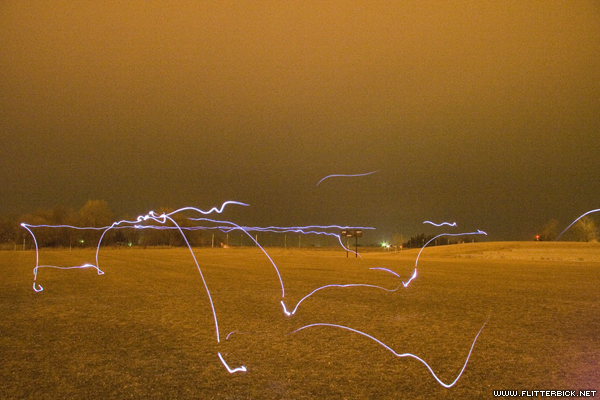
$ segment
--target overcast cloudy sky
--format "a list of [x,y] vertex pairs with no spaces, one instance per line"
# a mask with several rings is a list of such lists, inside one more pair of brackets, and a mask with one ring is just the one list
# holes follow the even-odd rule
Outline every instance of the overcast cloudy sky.
[[[382,239],[394,232],[419,233],[424,220],[457,221],[461,230],[485,229],[492,239],[528,239],[551,217],[565,226],[584,212],[600,206],[600,3],[596,1],[278,1],[140,1],[93,2],[53,1],[2,1],[0,9],[0,211],[16,214],[61,204],[78,208],[89,199],[106,199],[117,214],[141,214],[161,206],[209,208],[231,199],[251,204],[230,214],[238,223],[263,225],[354,224],[376,227]],[[365,177],[320,179],[329,174],[356,174],[379,170]]]

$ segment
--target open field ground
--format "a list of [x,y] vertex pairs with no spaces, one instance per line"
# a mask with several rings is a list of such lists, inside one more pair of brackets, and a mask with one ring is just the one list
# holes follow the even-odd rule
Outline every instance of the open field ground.
[[[194,249],[212,295],[219,324],[220,344],[216,339],[215,325],[203,282],[187,249],[101,249],[100,257],[101,277],[93,269],[71,270],[40,268],[37,281],[45,289],[39,293],[32,291],[34,251],[0,251],[0,398],[50,399],[165,398],[286,399],[319,398],[468,399],[493,398],[493,390],[600,390],[600,245],[596,243],[500,242],[452,245],[425,249],[419,260],[417,280],[393,293],[369,287],[327,288],[302,302],[295,315],[286,318],[280,305],[281,289],[277,273],[258,249]],[[369,268],[387,268],[407,280],[412,274],[418,249],[396,253],[367,252],[362,259],[348,258],[342,250],[301,250],[267,249],[280,269],[288,308],[292,308],[308,293],[326,284],[364,283],[394,289],[401,281],[389,272]],[[327,323],[347,326],[371,334],[398,352],[411,352],[426,361],[443,382],[452,382],[460,372],[476,334],[487,320],[462,377],[451,389],[440,386],[424,365],[412,358],[398,358],[377,343],[359,334],[328,326],[311,327],[292,334],[294,330],[311,323]],[[92,251],[42,251],[39,264],[73,266],[94,260]],[[229,374],[218,358],[219,351],[231,367],[247,366],[246,373]]]

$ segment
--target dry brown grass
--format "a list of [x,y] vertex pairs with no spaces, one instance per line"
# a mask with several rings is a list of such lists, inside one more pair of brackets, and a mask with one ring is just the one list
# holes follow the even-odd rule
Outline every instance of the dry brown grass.
[[[106,274],[99,277],[94,270],[40,270],[38,281],[46,290],[37,294],[31,289],[34,252],[0,251],[0,398],[308,398],[493,398],[492,390],[599,389],[600,345],[600,248],[598,244],[511,242],[466,244],[425,249],[419,261],[419,277],[407,288],[391,293],[369,288],[325,289],[306,301],[292,318],[283,317],[279,303],[281,295],[277,277],[264,256],[255,249],[199,249],[195,251],[214,298],[220,327],[221,343],[217,344],[212,316],[200,277],[186,249],[102,250],[100,263]],[[280,269],[286,288],[285,302],[292,305],[318,286],[333,283],[367,283],[393,288],[399,280],[387,272],[369,270],[373,267],[390,268],[406,279],[412,272],[417,250],[394,253],[367,253],[363,259],[346,258],[343,251],[309,251],[275,249],[269,250]],[[446,389],[437,384],[423,365],[412,359],[399,359],[367,338],[339,329],[318,326],[289,335],[292,330],[310,323],[323,322],[345,325],[374,335],[398,351],[414,353],[427,361],[444,382],[453,380],[462,365],[475,334],[489,317],[464,374],[454,387]],[[90,253],[62,251],[44,253],[41,258],[60,264],[79,265]],[[219,350],[232,366],[247,365],[248,373],[229,375],[216,356]]]

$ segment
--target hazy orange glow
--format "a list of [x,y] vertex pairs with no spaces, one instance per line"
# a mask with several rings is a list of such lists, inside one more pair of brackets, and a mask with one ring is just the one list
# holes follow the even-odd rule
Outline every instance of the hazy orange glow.
[[[88,198],[106,199],[119,212],[143,213],[158,205],[210,207],[232,198],[252,205],[244,216],[252,224],[342,223],[375,226],[383,232],[417,229],[424,219],[455,220],[465,228],[483,228],[494,238],[520,238],[554,217],[567,224],[571,218],[600,205],[600,10],[596,1],[411,2],[407,1],[258,2],[218,1],[82,3],[73,1],[5,2],[0,7],[0,187],[2,212],[22,212],[59,203],[80,207]],[[380,173],[354,181],[340,180],[314,187],[321,178],[330,174],[357,174],[375,170]]]

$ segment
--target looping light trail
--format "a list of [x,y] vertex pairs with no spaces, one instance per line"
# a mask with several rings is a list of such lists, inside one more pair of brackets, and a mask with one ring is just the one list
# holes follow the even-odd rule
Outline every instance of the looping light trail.
[[583,214],[576,219],[559,234],[556,240],[557,242],[563,234],[572,226],[578,221],[585,216],[592,213],[599,212],[600,212],[600,209],[593,209],[595,210],[591,210]]
[[320,183],[329,178],[336,177],[357,177],[366,176],[379,172],[379,170],[375,170],[367,173],[357,174],[335,174],[326,176],[319,181],[315,186],[319,186]]
[[411,353],[399,353],[378,339],[364,332],[348,327],[336,324],[322,323],[309,324],[289,333],[292,334],[311,327],[324,326],[342,329],[359,334],[368,338],[377,343],[389,351],[397,357],[408,357],[416,359],[424,365],[439,384],[447,388],[452,387],[459,379],[463,373],[466,367],[471,355],[476,342],[481,332],[487,323],[487,320],[480,329],[473,341],[465,361],[458,375],[452,382],[448,383],[443,382],[435,373],[428,363],[421,358]]

